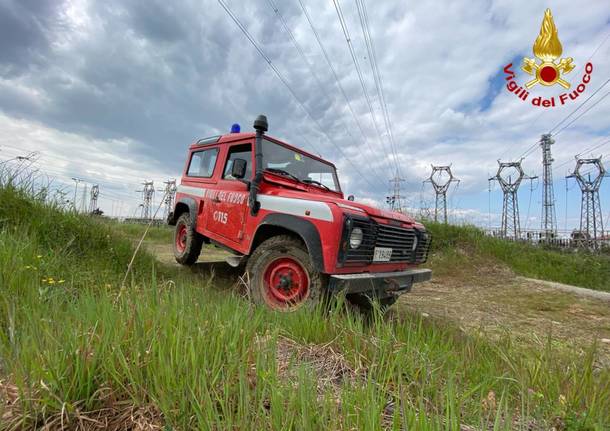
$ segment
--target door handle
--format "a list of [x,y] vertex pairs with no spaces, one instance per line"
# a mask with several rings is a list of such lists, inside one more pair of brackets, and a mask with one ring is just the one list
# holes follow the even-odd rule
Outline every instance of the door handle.
[[220,203],[222,201],[217,197],[216,197],[212,199],[212,202],[216,203]]

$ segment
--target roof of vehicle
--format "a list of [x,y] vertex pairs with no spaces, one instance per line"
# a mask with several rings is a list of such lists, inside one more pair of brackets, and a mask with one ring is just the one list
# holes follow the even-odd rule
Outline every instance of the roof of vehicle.
[[[256,137],[254,132],[245,132],[243,133],[231,133],[223,135],[218,135],[200,139],[191,145],[189,149],[193,149],[215,144],[226,144]],[[301,153],[312,158],[331,165],[335,167],[333,163],[317,155],[308,152],[298,147],[289,144],[277,138],[265,134],[264,137],[274,142]]]

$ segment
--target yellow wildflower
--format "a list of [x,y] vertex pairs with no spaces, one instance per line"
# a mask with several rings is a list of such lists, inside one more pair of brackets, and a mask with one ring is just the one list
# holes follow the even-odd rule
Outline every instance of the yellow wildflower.
[[65,282],[65,280],[63,279],[61,279],[57,281],[59,282],[57,283],[61,284]]
[[37,255],[37,258],[40,259],[42,258],[42,255]]

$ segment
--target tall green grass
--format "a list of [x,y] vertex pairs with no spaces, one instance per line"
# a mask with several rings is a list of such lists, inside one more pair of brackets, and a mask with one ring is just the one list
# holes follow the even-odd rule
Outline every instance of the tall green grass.
[[[24,399],[22,413],[0,424],[0,429],[35,428],[59,416],[73,428],[82,414],[126,400],[136,406],[153,406],[168,429],[382,429],[453,430],[464,424],[490,429],[526,429],[531,424],[546,430],[558,423],[566,429],[604,429],[610,426],[610,371],[596,368],[595,346],[583,357],[569,356],[550,340],[543,349],[532,350],[514,343],[510,334],[496,342],[465,334],[450,324],[406,313],[398,318],[367,321],[338,305],[332,309],[282,314],[252,306],[236,294],[215,288],[212,280],[203,280],[189,273],[157,265],[145,252],[137,259],[136,272],[124,290],[118,284],[130,257],[130,239],[117,238],[110,225],[36,204],[14,190],[1,190],[0,195],[0,377],[17,385]],[[322,385],[317,371],[333,352],[345,359],[350,369],[330,373],[334,378]],[[286,337],[301,346],[312,346],[319,355],[303,359],[297,354],[289,358],[275,354]]]
[[610,291],[610,256],[603,254],[594,254],[582,252],[550,250],[522,242],[512,242],[486,236],[480,229],[472,226],[459,226],[428,222],[426,226],[432,233],[434,258],[449,268],[438,268],[442,271],[449,271],[453,266],[468,265],[471,261],[477,265],[494,264],[494,260],[502,263],[519,275],[564,283],[597,290]]

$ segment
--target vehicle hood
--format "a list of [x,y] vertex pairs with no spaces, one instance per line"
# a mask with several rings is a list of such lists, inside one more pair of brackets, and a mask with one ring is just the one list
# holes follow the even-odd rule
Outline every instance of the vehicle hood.
[[329,199],[328,203],[334,203],[341,208],[350,212],[350,207],[357,208],[365,212],[370,216],[376,218],[381,218],[391,220],[396,220],[411,224],[418,224],[415,219],[407,215],[394,211],[380,209],[373,206],[344,199]]
[[281,189],[273,188],[268,188],[263,186],[261,190],[262,194],[274,195],[292,198],[317,201],[335,205],[346,213],[357,214],[364,212],[367,216],[380,219],[399,221],[407,224],[411,224],[421,226],[415,219],[407,215],[398,212],[380,209],[373,206],[341,198],[336,193],[322,192],[319,188],[306,186],[308,190],[299,190],[291,188],[285,188]]

